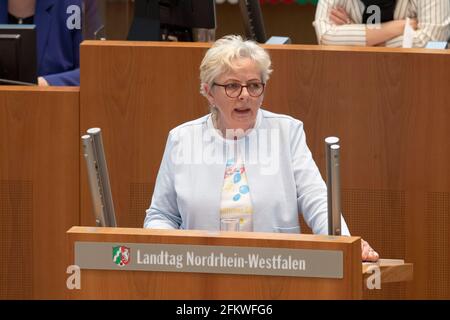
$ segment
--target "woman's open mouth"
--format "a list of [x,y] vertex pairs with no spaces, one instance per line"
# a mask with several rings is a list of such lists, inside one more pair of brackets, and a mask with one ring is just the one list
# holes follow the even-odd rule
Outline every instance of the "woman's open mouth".
[[245,115],[249,115],[251,112],[251,108],[235,108],[234,110],[236,114],[244,116]]

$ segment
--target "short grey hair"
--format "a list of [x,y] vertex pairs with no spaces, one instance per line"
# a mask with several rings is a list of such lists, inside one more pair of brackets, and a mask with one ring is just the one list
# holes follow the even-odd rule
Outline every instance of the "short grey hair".
[[210,49],[206,53],[200,66],[200,78],[201,82],[200,93],[206,97],[206,93],[202,85],[207,84],[212,87],[214,80],[221,75],[233,69],[236,59],[250,58],[251,60],[255,61],[261,72],[261,78],[262,82],[266,83],[272,73],[270,57],[266,50],[259,46],[256,42],[249,40],[244,40],[240,35],[228,35],[216,41]]

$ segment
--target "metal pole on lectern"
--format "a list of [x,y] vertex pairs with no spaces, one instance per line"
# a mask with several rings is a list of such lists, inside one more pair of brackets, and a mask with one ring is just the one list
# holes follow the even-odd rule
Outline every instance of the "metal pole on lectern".
[[327,137],[325,140],[326,168],[327,176],[327,190],[328,212],[328,235],[341,235],[341,203],[340,180],[339,165],[340,167],[339,154],[340,149],[339,142],[339,138],[335,137]]
[[88,179],[93,205],[95,219],[97,227],[102,227],[107,225],[106,216],[103,212],[104,208],[102,198],[101,188],[98,187],[98,175],[96,163],[96,158],[91,135],[84,135],[81,137],[83,146],[83,154],[86,162],[88,175]]
[[96,219],[97,226],[108,227],[117,227],[114,207],[110,185],[107,165],[103,145],[102,137],[100,128],[91,128],[87,130],[87,135],[82,136],[84,155],[86,161],[89,181],[94,207],[94,212]]

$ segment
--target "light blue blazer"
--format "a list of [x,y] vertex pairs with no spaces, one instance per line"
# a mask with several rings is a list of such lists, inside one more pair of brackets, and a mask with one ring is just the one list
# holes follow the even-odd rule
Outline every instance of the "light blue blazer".
[[[225,139],[214,129],[210,114],[198,119],[181,125],[170,131],[157,179],[153,196],[144,223],[145,228],[220,230],[220,207],[226,161],[236,146],[243,155],[253,210],[253,231],[261,232],[300,233],[299,212],[303,214],[305,220],[315,234],[328,234],[327,211],[327,191],[326,186],[307,146],[302,122],[286,115],[277,114],[259,109],[254,129],[236,141]],[[344,219],[342,219],[342,235],[350,235]]]

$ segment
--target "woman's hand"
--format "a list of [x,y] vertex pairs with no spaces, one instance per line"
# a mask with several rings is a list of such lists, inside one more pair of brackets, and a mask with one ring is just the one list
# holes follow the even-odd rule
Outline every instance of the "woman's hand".
[[353,23],[349,16],[343,7],[336,7],[330,10],[330,19],[334,24],[339,25],[349,24]]
[[[413,30],[417,30],[418,28],[418,22],[416,18],[411,18],[409,19],[410,25],[413,29]],[[405,22],[406,24],[406,19]]]
[[[405,26],[407,20],[393,20],[380,24],[382,25],[367,25],[366,34],[366,38],[367,46],[372,46],[385,45],[386,42],[396,37],[403,35]],[[417,31],[418,25],[417,19],[410,19],[410,24],[413,29]]]
[[362,260],[363,261],[371,262],[375,262],[378,261],[379,257],[379,255],[376,251],[372,249],[368,242],[362,239],[361,240]]
[[[387,25],[393,29],[397,35],[401,35],[404,33],[404,29],[407,22],[407,20],[405,19],[403,20],[393,20],[385,23],[385,25]],[[410,19],[409,20],[410,26],[414,29],[412,30],[417,30],[418,26],[418,24],[417,19],[412,18]]]
[[49,86],[48,82],[44,79],[46,78],[40,77],[38,77],[38,86]]

